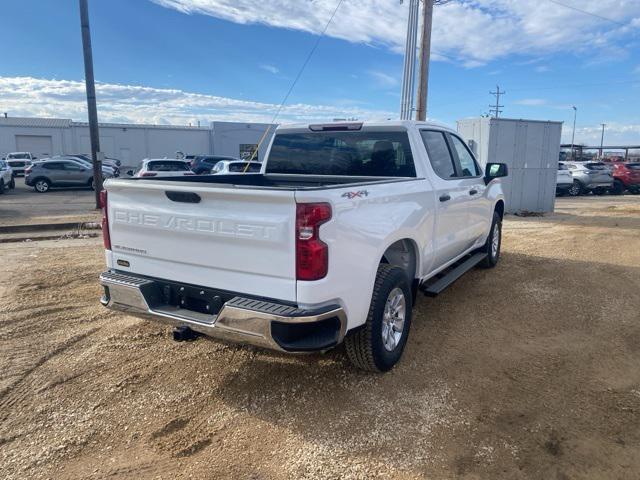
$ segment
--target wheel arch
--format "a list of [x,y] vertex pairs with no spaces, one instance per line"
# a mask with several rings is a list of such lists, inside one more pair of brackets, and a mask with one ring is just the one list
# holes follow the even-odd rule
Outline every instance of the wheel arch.
[[501,221],[504,217],[505,209],[505,204],[503,199],[499,199],[496,203],[494,207],[494,212],[497,212],[500,216]]
[[384,263],[399,267],[405,271],[410,282],[412,282],[416,279],[416,275],[419,271],[419,252],[417,244],[412,238],[401,238],[390,243],[385,249],[380,259],[379,263]]

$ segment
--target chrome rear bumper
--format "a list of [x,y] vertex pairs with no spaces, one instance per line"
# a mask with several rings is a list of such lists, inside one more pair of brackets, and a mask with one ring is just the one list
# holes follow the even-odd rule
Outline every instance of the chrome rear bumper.
[[235,296],[224,303],[217,314],[203,313],[162,303],[157,292],[158,281],[144,277],[108,271],[100,274],[100,282],[106,291],[100,302],[109,309],[120,311],[146,319],[163,322],[175,326],[187,326],[195,331],[208,336],[288,352],[320,351],[332,348],[343,340],[347,323],[344,310],[337,305],[329,305],[315,309],[303,309],[274,302]]

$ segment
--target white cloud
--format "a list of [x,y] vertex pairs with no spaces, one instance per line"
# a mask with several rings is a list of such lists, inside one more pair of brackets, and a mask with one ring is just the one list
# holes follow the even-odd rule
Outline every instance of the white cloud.
[[[465,66],[472,67],[512,54],[531,56],[557,52],[583,53],[590,58],[620,56],[626,50],[617,44],[622,39],[637,37],[640,23],[640,0],[584,0],[578,2],[581,9],[622,22],[624,26],[606,21],[548,2],[513,0],[459,0],[435,8],[433,28],[433,59],[449,59],[452,54]],[[336,6],[336,0],[152,0],[157,4],[189,14],[203,14],[242,24],[261,24],[319,34]],[[401,53],[404,48],[408,1],[401,6],[397,0],[349,0],[343,2],[327,33],[331,36],[349,41],[382,46]]]
[[533,98],[524,98],[526,99],[522,99],[514,101],[514,104],[526,106],[543,106],[547,104],[547,102],[545,99]]
[[384,88],[388,88],[397,87],[401,81],[396,77],[387,73],[379,71],[372,71],[374,70],[367,72],[374,80],[378,86]]
[[[604,141],[604,145],[637,145],[640,137],[640,124],[622,124],[618,122],[606,122]],[[596,125],[576,127],[575,144],[585,144],[591,146],[598,146],[600,143],[602,128],[600,124]],[[571,143],[572,125],[563,124],[562,143]]]
[[[183,125],[209,122],[215,120],[269,122],[278,108],[278,104],[242,100],[225,97],[187,92],[176,89],[166,89],[129,85],[96,83],[99,120],[105,122],[171,124]],[[84,81],[39,79],[31,77],[0,77],[0,103],[10,116],[28,116],[70,118],[74,120],[87,121],[86,104]],[[397,117],[397,112],[366,109],[354,102],[342,100],[339,105],[321,105],[299,104],[285,105],[277,121],[284,122],[326,121],[335,118],[384,119]]]
[[535,71],[539,73],[544,73],[550,71],[550,67],[549,67],[545,65],[541,65],[536,67],[535,66]]
[[259,65],[259,67],[264,70],[275,75],[276,74],[277,74],[281,71],[276,66],[268,64],[263,64]]

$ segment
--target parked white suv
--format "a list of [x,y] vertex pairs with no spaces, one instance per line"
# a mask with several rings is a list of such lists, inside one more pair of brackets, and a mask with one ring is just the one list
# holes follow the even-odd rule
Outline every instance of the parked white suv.
[[556,191],[556,195],[563,195],[567,194],[573,185],[573,177],[570,170],[568,168],[563,162],[559,162],[558,167],[557,176]]
[[191,329],[204,334],[288,352],[325,351],[345,341],[348,356],[356,366],[373,371],[388,371],[400,359],[409,333],[415,296],[420,292],[434,296],[476,264],[492,268],[499,260],[504,199],[499,178],[507,174],[505,164],[489,163],[483,171],[464,142],[454,131],[430,123],[405,121],[373,123],[341,123],[279,127],[269,148],[262,174],[120,179],[107,180],[103,194],[103,230],[108,270],[99,277],[104,288],[103,305],[113,309]]
[[29,152],[12,152],[7,154],[5,158],[10,167],[12,168],[14,176],[24,175],[26,168],[30,166],[37,158]]
[[160,176],[164,177],[171,176],[175,176],[194,175],[190,168],[190,164],[183,160],[167,159],[144,159],[135,171],[131,170],[126,172],[129,176],[138,177],[151,177]]
[[12,169],[5,160],[0,160],[0,194],[3,194],[7,188],[11,189],[15,189],[15,181]]

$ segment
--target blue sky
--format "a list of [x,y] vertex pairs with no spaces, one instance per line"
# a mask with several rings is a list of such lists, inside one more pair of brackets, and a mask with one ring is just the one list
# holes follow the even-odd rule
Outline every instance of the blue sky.
[[[338,1],[334,0],[89,0],[100,119],[106,121],[185,124],[223,119],[269,121]],[[436,8],[429,96],[429,118],[446,123],[487,112],[497,83],[505,91],[503,116],[565,121],[565,141],[570,137],[574,104],[578,107],[577,141],[599,142],[599,123],[607,123],[606,142],[640,142],[640,0],[563,0],[559,2],[593,13],[589,15],[548,0],[458,0]],[[281,114],[281,121],[330,119],[335,117],[382,118],[398,116],[407,5],[395,0],[345,0]],[[2,0],[3,38],[0,47],[0,110],[14,116],[31,115],[86,119],[78,7],[76,0]]]

